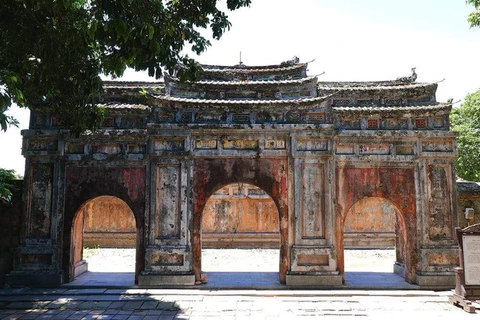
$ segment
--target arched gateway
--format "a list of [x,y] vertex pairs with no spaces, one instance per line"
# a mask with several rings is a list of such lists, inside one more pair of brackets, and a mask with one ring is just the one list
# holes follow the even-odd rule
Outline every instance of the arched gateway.
[[[452,285],[457,257],[453,228],[457,224],[453,164],[455,157],[455,135],[449,131],[450,103],[437,103],[435,97],[437,84],[413,82],[413,77],[381,82],[321,82],[306,74],[307,64],[294,59],[277,65],[252,67],[241,64],[232,67],[206,66],[201,80],[195,83],[182,83],[166,75],[164,83],[107,82],[103,105],[109,112],[99,132],[72,139],[54,116],[32,112],[30,129],[23,132],[24,140],[23,152],[27,159],[23,241],[17,252],[14,271],[8,277],[9,284],[58,284],[71,281],[73,255],[71,235],[75,212],[88,200],[100,196],[114,196],[125,202],[133,212],[137,228],[137,283],[141,285],[192,285],[201,279],[201,219],[205,203],[216,190],[230,183],[248,183],[263,189],[274,200],[279,216],[280,242],[280,281],[289,285],[341,285],[343,280],[343,246],[345,218],[351,207],[367,198],[385,199],[396,210],[401,242],[401,257],[406,281],[424,286]],[[149,92],[148,99],[138,93],[143,87]]]

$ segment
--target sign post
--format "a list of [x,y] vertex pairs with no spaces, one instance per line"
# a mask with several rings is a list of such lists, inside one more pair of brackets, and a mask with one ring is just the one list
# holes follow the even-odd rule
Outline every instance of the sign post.
[[475,308],[472,304],[472,300],[480,300],[480,224],[476,224],[462,229],[456,227],[456,233],[459,245],[459,255],[460,267],[455,268],[456,282],[455,292],[449,299],[451,303],[462,306],[464,310],[470,313],[475,313]]

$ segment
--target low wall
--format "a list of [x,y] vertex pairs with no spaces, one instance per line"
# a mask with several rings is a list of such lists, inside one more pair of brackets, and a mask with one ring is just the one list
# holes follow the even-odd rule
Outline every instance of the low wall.
[[18,180],[14,182],[14,192],[9,202],[0,198],[0,287],[4,287],[6,276],[13,268],[13,262],[14,252],[20,243],[20,236],[22,224],[21,214],[22,210],[22,191],[23,181]]

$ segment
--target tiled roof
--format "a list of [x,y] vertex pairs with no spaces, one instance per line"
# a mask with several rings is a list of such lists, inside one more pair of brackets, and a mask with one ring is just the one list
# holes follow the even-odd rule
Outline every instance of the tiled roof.
[[224,73],[228,72],[239,73],[265,73],[283,71],[287,71],[301,69],[307,66],[307,63],[298,63],[293,65],[287,64],[283,65],[283,64],[276,65],[260,66],[247,66],[243,65],[229,66],[205,65],[201,65],[205,72],[212,73],[217,72]]
[[332,107],[334,113],[383,113],[381,112],[389,113],[396,112],[400,113],[417,112],[428,112],[447,111],[451,109],[452,105],[449,103],[436,103],[438,104],[422,105],[394,106],[383,107],[379,106],[363,107],[356,107],[352,106],[346,107]]
[[318,82],[318,89],[324,91],[360,91],[383,90],[400,90],[420,88],[428,88],[435,89],[438,85],[434,83],[410,83],[394,81],[389,82],[387,81],[383,81],[381,82]]
[[[280,85],[297,84],[301,84],[311,82],[316,82],[317,78],[309,76],[311,77],[306,77],[298,79],[278,80],[256,80],[234,81],[222,81],[210,80],[212,81],[201,80],[196,82],[180,84],[186,86],[199,84],[200,85],[225,86],[238,86],[243,85],[241,86],[256,85]],[[174,81],[178,81],[179,79],[169,78]],[[170,80],[166,78],[167,81]]]
[[105,89],[124,88],[147,88],[164,87],[164,83],[162,82],[150,82],[128,81],[105,81],[104,80],[103,85]]
[[118,103],[108,103],[106,104],[99,104],[99,106],[101,106],[107,109],[112,110],[129,110],[144,111],[148,110],[149,112],[151,109],[150,105],[140,104]]
[[241,100],[209,99],[185,98],[169,96],[157,96],[156,99],[160,101],[178,102],[186,104],[221,105],[284,105],[307,104],[309,103],[322,102],[328,99],[334,95],[329,95],[325,96],[319,97],[314,97],[294,99],[268,100]]

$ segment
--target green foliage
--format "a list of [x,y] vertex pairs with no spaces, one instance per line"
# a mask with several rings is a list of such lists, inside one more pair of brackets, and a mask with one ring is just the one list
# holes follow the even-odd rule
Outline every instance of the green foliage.
[[457,175],[464,179],[474,181],[480,181],[480,89],[477,92],[467,95],[463,104],[459,107],[453,109],[450,120],[452,126],[452,130],[459,133],[458,144],[458,156],[456,164]]
[[470,22],[471,27],[480,27],[480,0],[466,0],[467,3],[472,5],[474,7],[474,11],[469,14],[468,19],[469,24]]
[[9,170],[0,168],[0,197],[8,199],[12,194],[13,189],[13,185],[10,183],[14,180],[17,179],[17,175],[16,175],[14,170]]
[[[213,39],[219,39],[231,25],[226,14],[217,8],[217,0],[153,0],[145,1],[123,0],[1,0],[0,5],[0,92],[0,114],[4,114],[12,102],[34,110],[58,114],[65,125],[71,129],[73,134],[78,134],[87,129],[94,130],[102,118],[102,111],[94,106],[102,92],[101,73],[115,77],[121,76],[128,66],[136,70],[148,70],[149,75],[160,79],[164,70],[177,75],[182,80],[197,80],[202,70],[197,63],[182,52],[188,43],[194,52],[201,53],[211,44],[198,30],[205,29],[211,30]],[[250,0],[227,0],[227,9],[232,10],[249,5]],[[13,119],[4,116],[2,126],[3,130]]]

